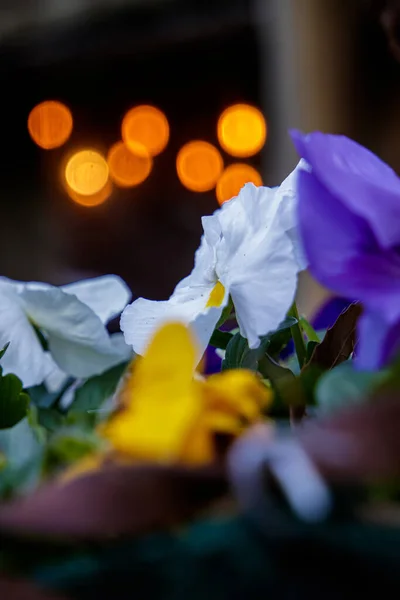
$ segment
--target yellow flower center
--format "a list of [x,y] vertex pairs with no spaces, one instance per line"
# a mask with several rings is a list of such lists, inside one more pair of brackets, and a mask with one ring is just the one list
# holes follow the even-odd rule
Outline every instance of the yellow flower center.
[[225,289],[223,285],[220,281],[218,281],[213,288],[211,292],[207,302],[206,307],[220,307],[224,299],[225,295]]

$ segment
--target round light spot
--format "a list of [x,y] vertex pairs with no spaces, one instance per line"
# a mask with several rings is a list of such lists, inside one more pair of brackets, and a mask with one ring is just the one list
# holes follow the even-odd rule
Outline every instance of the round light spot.
[[217,130],[218,139],[220,144],[225,151],[235,157],[248,157],[252,156],[261,150],[265,143],[267,135],[267,127],[265,119],[260,110],[253,106],[245,104],[238,104],[229,107],[222,113],[218,121]]
[[177,156],[176,165],[178,176],[182,184],[191,191],[200,192],[206,192],[214,188],[223,170],[223,159],[218,149],[208,142],[202,141],[192,141],[182,147]]
[[73,190],[68,186],[65,187],[69,196],[74,202],[80,205],[87,207],[94,207],[104,203],[110,198],[112,191],[112,185],[110,181],[107,181],[106,185],[98,192],[94,194],[90,195],[85,195],[79,194]]
[[168,121],[164,113],[157,108],[147,105],[142,105],[133,108],[127,112],[123,119],[121,128],[122,138],[126,146],[135,153],[137,150],[136,146],[139,144],[145,147],[151,156],[156,156],[164,150],[169,140],[169,126]]
[[219,204],[222,204],[226,201],[237,196],[244,185],[250,182],[257,186],[262,186],[262,179],[260,174],[256,169],[249,165],[240,163],[229,165],[224,171],[218,181],[216,188],[216,194]]
[[65,176],[68,186],[75,192],[80,195],[93,196],[102,190],[108,181],[109,171],[107,163],[104,157],[99,153],[93,150],[81,150],[72,156],[68,161],[65,170]]
[[130,187],[138,185],[144,181],[150,174],[152,167],[152,159],[150,155],[143,146],[136,144],[136,146],[131,144],[131,148],[136,148],[136,153],[132,151],[121,141],[113,145],[109,151],[107,159],[110,175],[114,182],[121,187]]
[[28,117],[28,131],[33,141],[40,147],[47,150],[53,149],[62,146],[70,136],[73,128],[73,120],[71,112],[65,105],[57,101],[44,101],[33,108]]

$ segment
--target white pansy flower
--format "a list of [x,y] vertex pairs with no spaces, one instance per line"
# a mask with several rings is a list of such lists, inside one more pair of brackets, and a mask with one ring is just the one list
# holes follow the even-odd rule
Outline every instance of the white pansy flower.
[[195,256],[195,265],[192,273],[178,284],[168,301],[153,301],[140,298],[126,308],[121,316],[121,327],[127,344],[131,344],[135,352],[142,354],[154,332],[164,321],[179,320],[189,325],[197,336],[203,354],[230,295],[233,302],[241,335],[247,338],[250,348],[258,347],[260,337],[275,329],[284,319],[294,299],[297,285],[297,273],[306,267],[297,242],[296,223],[296,180],[300,164],[278,188],[255,187],[252,183],[246,184],[237,197],[227,202],[211,216],[202,218],[204,234]]
[[[61,287],[36,282],[24,283],[0,277],[0,348],[11,342],[1,362],[4,373],[13,372],[22,380],[25,388],[36,385],[48,380],[50,387],[56,387],[57,380],[61,380],[64,374],[79,378],[84,378],[99,374],[130,357],[131,350],[121,339],[121,335],[110,336],[105,326],[106,322],[121,313],[132,295],[126,285],[119,277],[110,275],[82,281]],[[43,333],[49,348],[49,352],[45,352],[34,327],[35,326]]]

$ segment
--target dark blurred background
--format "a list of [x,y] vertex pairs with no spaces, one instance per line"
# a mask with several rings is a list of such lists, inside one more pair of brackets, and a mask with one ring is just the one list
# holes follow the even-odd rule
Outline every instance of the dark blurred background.
[[[262,151],[245,161],[261,173],[265,185],[277,185],[297,162],[286,131],[291,127],[344,133],[369,146],[400,171],[399,135],[400,131],[400,67],[391,56],[386,39],[371,1],[353,0],[1,0],[0,5],[0,113],[1,117],[0,188],[0,274],[16,279],[43,280],[58,284],[84,277],[112,272],[123,276],[136,296],[165,299],[178,281],[190,271],[201,232],[200,217],[218,208],[215,191],[200,193],[188,191],[178,179],[175,164],[177,152],[185,142],[201,138],[218,146],[216,131],[217,118],[230,104],[249,103],[260,108],[268,124],[268,139]],[[115,189],[106,203],[88,208],[72,202],[61,184],[63,157],[75,147],[93,146],[105,153],[120,136],[121,119],[128,109],[139,104],[154,104],[166,114],[171,129],[168,147],[155,159],[151,175],[139,186],[128,189]],[[46,152],[33,143],[27,131],[27,115],[37,103],[50,99],[60,100],[71,109],[75,123],[72,135],[63,147]],[[307,313],[320,294],[315,285],[305,302],[304,293],[311,283],[305,282],[300,292]],[[221,151],[226,165],[236,160]]]

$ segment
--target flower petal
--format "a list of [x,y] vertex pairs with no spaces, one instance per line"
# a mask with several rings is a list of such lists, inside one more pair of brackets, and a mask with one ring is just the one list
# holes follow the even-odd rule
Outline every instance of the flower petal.
[[356,350],[356,364],[358,368],[369,371],[378,369],[386,365],[389,360],[393,359],[400,348],[400,321],[395,324],[389,324],[382,318],[381,313],[369,311],[361,316],[358,323],[358,329],[359,341]]
[[391,168],[370,151],[344,136],[323,134],[316,132],[305,135],[298,131],[292,131],[291,135],[299,155],[303,157],[311,167],[314,174],[319,180],[333,195],[337,196],[350,211],[366,220],[370,226],[381,246],[387,248],[400,244],[400,229],[398,225],[400,221],[400,179]]
[[121,349],[115,346],[100,319],[89,307],[77,299],[75,295],[67,294],[59,288],[47,285],[45,289],[34,289],[26,287],[19,295],[23,303],[26,314],[46,333],[51,354],[58,366],[66,373],[75,377],[89,377],[100,373],[126,359]]
[[197,350],[195,344],[187,328],[178,323],[171,323],[158,330],[152,338],[143,359],[139,360],[131,376],[130,387],[132,394],[126,409],[115,415],[104,429],[104,433],[112,443],[114,448],[125,454],[138,458],[171,462],[180,459],[182,450],[190,433],[200,418],[203,407],[200,394],[200,388],[193,380]]
[[298,184],[300,229],[311,272],[319,282],[336,293],[352,300],[360,300],[371,308],[385,310],[387,319],[392,321],[400,318],[400,306],[396,299],[400,293],[400,257],[392,250],[385,251],[379,248],[372,233],[364,220],[352,213],[320,183],[313,173],[302,171],[299,176]]
[[0,284],[0,349],[9,341],[10,345],[1,360],[1,365],[5,374],[14,372],[22,381],[25,388],[41,384],[51,371],[51,366],[37,336],[24,311],[15,292],[15,287],[2,280]]
[[281,205],[285,200],[279,189],[258,188],[248,183],[241,191],[237,198],[225,203],[219,214],[219,218],[223,237],[217,250],[218,261],[217,274],[223,285],[230,291],[241,333],[248,340],[250,348],[259,346],[259,337],[274,330],[285,317],[294,299],[297,285],[298,259],[292,239],[287,233],[288,217],[281,215]]
[[68,377],[58,366],[54,361],[50,353],[46,353],[47,358],[51,365],[51,370],[46,378],[44,382],[46,388],[49,393],[54,393],[60,390],[62,386],[66,383]]
[[66,293],[75,295],[79,300],[91,308],[104,324],[121,313],[131,299],[131,293],[128,287],[122,279],[115,275],[107,275],[99,277],[80,281],[75,283],[66,285],[61,288]]
[[173,321],[177,321],[189,325],[196,337],[199,348],[198,361],[202,357],[217,323],[228,300],[228,292],[219,308],[207,308],[206,305],[214,284],[189,287],[177,287],[174,293],[168,301],[153,301],[140,298],[127,307],[124,311],[121,318],[121,329],[124,334],[126,343],[131,345],[136,353],[143,354],[151,338],[155,332],[162,324]]

